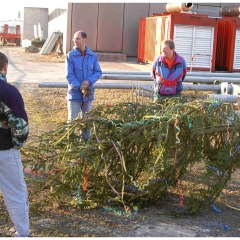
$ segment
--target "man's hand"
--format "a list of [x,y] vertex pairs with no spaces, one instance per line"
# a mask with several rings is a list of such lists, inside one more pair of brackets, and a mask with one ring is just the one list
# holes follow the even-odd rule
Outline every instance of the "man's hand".
[[92,93],[91,91],[91,87],[90,89],[88,81],[83,81],[81,86],[80,89],[82,91],[84,98],[87,98],[88,99]]
[[89,82],[87,81],[83,81],[82,84],[85,85],[89,86]]

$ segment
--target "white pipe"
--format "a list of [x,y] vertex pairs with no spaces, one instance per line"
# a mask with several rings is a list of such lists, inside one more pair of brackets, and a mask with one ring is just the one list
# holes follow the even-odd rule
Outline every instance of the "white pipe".
[[168,3],[167,2],[166,7],[167,12],[191,12],[191,10],[193,7],[193,3],[184,3],[178,2],[174,3],[170,2],[172,3]]
[[[108,89],[130,89],[139,87],[140,85],[144,86],[148,86],[151,87],[152,85],[153,84],[148,84],[144,85],[140,84],[133,83],[135,84],[123,83],[95,83],[94,86],[94,88],[98,88],[103,89],[107,88]],[[64,82],[43,82],[38,84],[38,87],[48,87],[67,88],[68,86],[68,84]]]
[[119,80],[142,80],[146,81],[150,80],[153,81],[150,75],[149,76],[145,75],[126,75],[110,74],[103,74],[100,78],[100,79],[104,79]]
[[[187,72],[186,76],[194,76],[211,77],[225,77],[240,78],[240,73],[227,73],[205,72]],[[150,76],[150,70],[149,72],[143,71],[134,72],[128,71],[103,71],[103,74],[106,75],[108,74],[113,75],[146,75]]]
[[[144,84],[132,84],[118,83],[120,84],[112,83],[95,83],[94,86],[97,89],[128,89],[137,88],[150,92],[152,92],[152,84],[148,84],[142,85]],[[221,85],[215,85],[205,84],[207,85],[201,84],[200,85],[194,84],[183,84],[183,90],[190,91],[216,91],[220,92],[221,90]],[[38,87],[43,88],[67,88],[68,84],[63,82],[43,82],[38,84]],[[232,90],[232,86],[230,85],[228,85],[228,92],[231,92]]]
[[37,27],[38,26],[34,25],[34,38],[37,38],[38,36],[37,31]]
[[111,74],[126,75],[149,75],[150,77],[150,70],[149,72],[141,71],[133,72],[135,71],[128,71],[130,72],[126,71],[102,71],[103,74]]
[[240,73],[227,73],[217,72],[219,73],[215,72],[188,72],[187,71],[186,76],[193,76],[208,77],[227,77],[236,78],[240,78]]
[[41,41],[42,39],[42,32],[40,22],[38,22],[38,36],[40,39]]
[[211,99],[215,99],[219,100],[223,102],[227,102],[236,103],[238,102],[238,97],[239,99],[238,95],[234,95],[218,94],[208,94],[208,97]]
[[[240,78],[221,77],[209,77],[191,76],[186,76],[184,80],[184,82],[206,83],[212,83],[212,84],[217,81],[220,82],[227,82],[236,84],[240,84]],[[129,75],[107,74],[103,74],[100,78],[100,79],[117,80],[125,80],[144,81],[153,81],[151,77],[152,76],[142,75]]]

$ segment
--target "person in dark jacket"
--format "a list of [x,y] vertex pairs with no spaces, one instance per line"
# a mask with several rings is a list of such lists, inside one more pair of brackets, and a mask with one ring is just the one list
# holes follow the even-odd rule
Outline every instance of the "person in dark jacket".
[[[68,112],[68,121],[77,118],[80,111],[80,118],[84,114],[92,109],[92,102],[94,99],[94,88],[93,84],[101,77],[102,73],[98,60],[97,55],[86,45],[87,35],[84,31],[78,31],[73,35],[73,40],[75,45],[71,51],[67,54],[65,63],[66,77],[68,84],[67,100]],[[90,128],[86,132],[82,133],[83,139],[88,139],[90,136]]]
[[167,97],[180,96],[183,89],[182,81],[183,81],[186,75],[187,67],[184,58],[175,52],[175,45],[173,40],[169,39],[163,41],[161,46],[162,48],[162,54],[153,61],[151,75],[154,82],[154,101],[162,97]]
[[17,89],[8,83],[6,78],[8,66],[8,60],[5,54],[0,52],[0,188],[6,206],[11,219],[16,229],[15,236],[18,237],[28,237],[30,233],[29,228],[29,218],[28,193],[26,184],[24,179],[23,168],[21,160],[20,149],[27,139],[29,131],[28,121],[28,117],[24,107],[24,103],[21,95]]

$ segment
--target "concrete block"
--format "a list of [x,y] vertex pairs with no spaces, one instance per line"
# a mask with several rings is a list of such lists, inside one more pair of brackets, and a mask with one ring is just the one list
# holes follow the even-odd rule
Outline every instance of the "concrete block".
[[38,47],[34,46],[29,46],[25,48],[25,52],[29,52],[36,53],[40,51]]

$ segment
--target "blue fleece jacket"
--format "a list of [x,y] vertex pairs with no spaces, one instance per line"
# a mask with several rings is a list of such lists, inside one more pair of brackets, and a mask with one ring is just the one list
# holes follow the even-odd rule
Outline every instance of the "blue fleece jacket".
[[[65,64],[66,78],[68,82],[67,100],[74,101],[82,101],[86,102],[94,100],[94,89],[93,84],[101,77],[102,73],[98,60],[97,55],[86,46],[86,55],[82,56],[79,50],[75,47],[67,54]],[[87,99],[83,97],[83,94],[80,88],[83,81],[88,81],[90,87],[93,94]]]
[[165,61],[163,56],[160,56],[155,59],[152,65],[152,69],[151,76],[154,81],[154,93],[158,94],[160,93],[161,83],[161,78],[162,76],[165,80],[169,80],[171,81],[176,79],[180,76],[181,76],[177,83],[176,94],[180,93],[183,89],[182,81],[183,81],[186,75],[187,68],[186,63],[183,57],[182,57],[175,52],[174,51],[175,57],[175,61],[173,67],[169,70],[168,67]]

